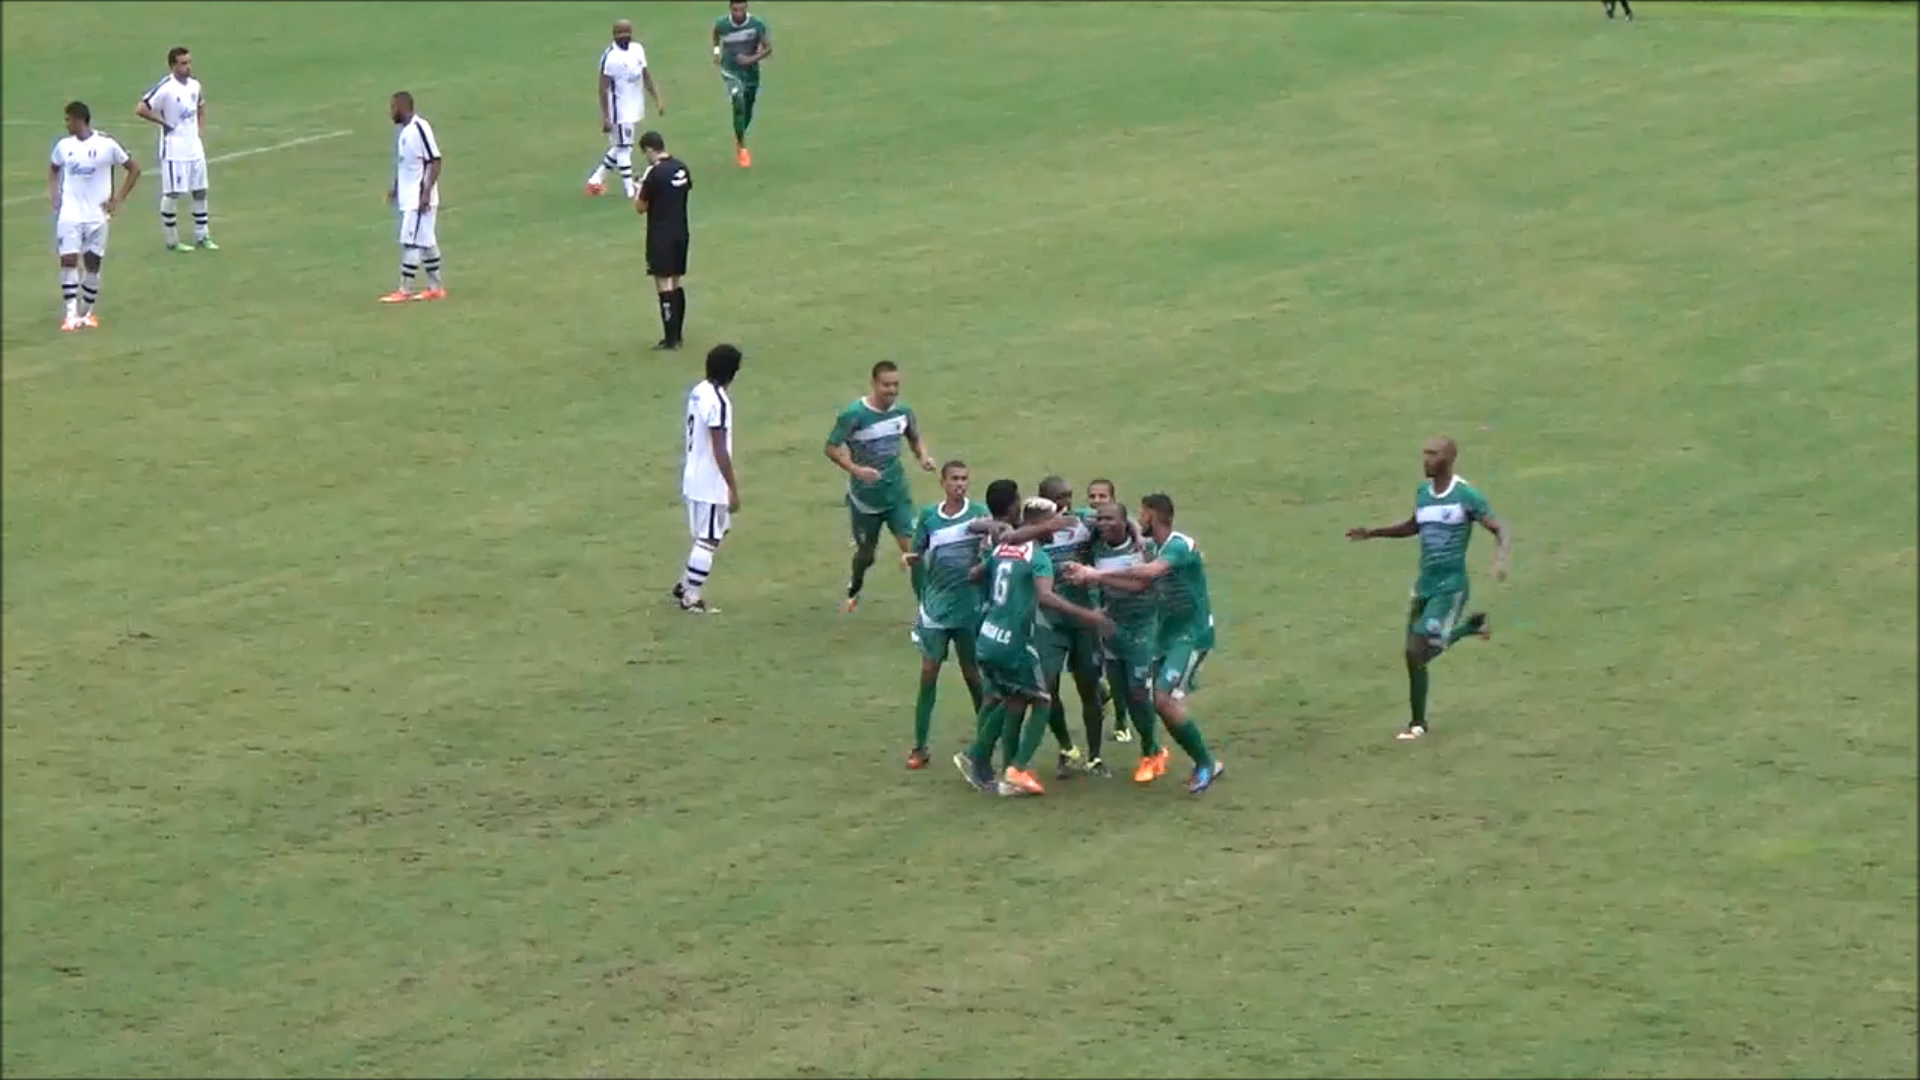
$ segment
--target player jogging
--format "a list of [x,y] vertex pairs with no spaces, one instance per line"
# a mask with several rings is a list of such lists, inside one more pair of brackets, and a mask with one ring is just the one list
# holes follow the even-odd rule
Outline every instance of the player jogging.
[[[166,54],[170,73],[151,88],[136,106],[135,116],[161,127],[159,154],[161,177],[160,216],[167,250],[184,253],[196,248],[212,251],[219,249],[210,236],[207,159],[201,133],[206,107],[202,83],[193,75],[191,50],[177,45]],[[189,196],[194,228],[194,243],[190,246],[179,241],[176,203],[181,195]]]
[[922,769],[931,761],[927,747],[941,669],[951,648],[957,657],[976,717],[983,701],[974,648],[981,615],[981,591],[969,574],[980,561],[982,545],[979,535],[968,528],[969,523],[988,514],[985,507],[968,499],[969,471],[965,462],[955,459],[940,467],[944,500],[921,509],[915,524],[910,549],[901,559],[914,570],[919,603],[912,638],[921,653],[920,678],[914,716],[914,740],[906,763],[909,769]]
[[[1101,673],[1101,690],[1102,698],[1111,702],[1113,713],[1113,736],[1115,741],[1123,743],[1132,742],[1134,735],[1129,723],[1129,710],[1117,687],[1107,679],[1108,672],[1103,666]],[[1117,502],[1117,489],[1113,481],[1103,478],[1097,478],[1088,482],[1086,490],[1087,509],[1094,515],[1105,505]],[[1126,522],[1130,534],[1135,529],[1126,516],[1124,504],[1121,504],[1121,519]]]
[[[1019,544],[1001,543],[993,547],[978,574],[986,582],[987,604],[975,646],[987,697],[973,745],[954,762],[976,788],[1007,794],[1043,794],[1044,788],[1029,767],[1045,729],[1038,724],[1026,728],[996,788],[991,786],[990,755],[1006,724],[1021,728],[1028,706],[1048,699],[1040,658],[1032,639],[1037,617],[1042,610],[1054,617],[1076,619],[1103,632],[1109,625],[1104,614],[1067,602],[1054,591],[1052,562],[1038,540]],[[1020,508],[1017,485],[1003,479],[988,488],[988,507],[995,517],[1007,522]],[[1054,506],[1038,498],[1025,507],[1026,517],[1036,520],[1055,516]]]
[[[55,217],[55,234],[64,308],[61,330],[70,332],[100,326],[94,310],[99,294],[111,215],[126,201],[142,173],[138,164],[116,140],[92,129],[89,106],[76,100],[64,107],[66,134],[51,149],[47,194]],[[113,169],[122,168],[126,176],[117,194],[113,186]]]
[[[1189,535],[1173,530],[1175,508],[1171,497],[1159,492],[1141,499],[1140,527],[1152,544],[1147,562],[1106,570],[1075,568],[1069,571],[1105,591],[1153,588],[1159,623],[1155,649],[1154,705],[1171,737],[1196,763],[1186,788],[1190,794],[1203,793],[1223,772],[1223,764],[1210,753],[1199,727],[1189,716],[1185,701],[1196,688],[1195,676],[1216,640],[1206,574],[1198,546]],[[1167,753],[1163,746],[1157,754],[1143,757],[1133,779],[1144,784],[1165,773]]]
[[[1159,774],[1153,770],[1165,767],[1156,736],[1152,683],[1159,622],[1156,601],[1150,591],[1132,591],[1117,587],[1100,590],[1100,605],[1114,625],[1114,631],[1102,645],[1103,665],[1117,704],[1129,714],[1140,738],[1142,762],[1158,758],[1162,765],[1148,765],[1149,780]],[[1109,499],[1095,510],[1092,563],[1096,570],[1115,572],[1148,562],[1149,553],[1146,541],[1132,530],[1124,504]]]
[[735,418],[729,390],[743,362],[743,353],[731,344],[721,344],[708,351],[704,379],[689,393],[685,417],[685,460],[683,468],[683,496],[687,505],[693,542],[682,577],[672,592],[682,611],[693,613],[711,613],[702,595],[720,545],[730,529],[731,514],[739,509],[740,499],[732,452]]
[[752,121],[760,85],[760,64],[772,55],[773,48],[766,23],[750,13],[747,0],[732,0],[727,15],[717,19],[712,31],[713,61],[718,68],[730,100],[738,166],[744,168],[750,167],[752,162],[746,143],[746,135]]
[[1487,616],[1480,611],[1462,617],[1470,594],[1465,558],[1475,522],[1495,534],[1497,545],[1492,570],[1497,581],[1507,579],[1512,534],[1494,515],[1487,500],[1477,488],[1454,472],[1458,446],[1451,438],[1435,437],[1422,447],[1423,469],[1427,480],[1416,489],[1414,513],[1408,519],[1382,528],[1350,528],[1345,535],[1351,541],[1419,536],[1420,554],[1418,574],[1409,605],[1405,650],[1411,715],[1409,725],[1396,738],[1413,741],[1427,734],[1428,665],[1445,649],[1467,636],[1490,637]]
[[657,114],[664,116],[666,110],[647,62],[645,49],[633,39],[632,23],[621,18],[612,25],[612,40],[601,55],[596,86],[601,129],[608,137],[609,149],[587,179],[586,193],[597,197],[605,192],[604,178],[607,171],[616,171],[621,179],[623,195],[630,200],[635,196],[632,160],[638,125],[645,119],[645,97],[651,97]]
[[872,567],[882,526],[893,533],[903,555],[910,549],[913,520],[910,486],[900,460],[903,443],[914,455],[923,471],[934,471],[935,463],[925,444],[913,410],[900,401],[901,377],[897,364],[882,359],[871,368],[869,392],[840,411],[825,443],[824,454],[849,476],[845,499],[849,510],[854,549],[844,611],[856,611],[867,571]]
[[[442,258],[437,242],[437,212],[440,202],[438,183],[444,162],[431,124],[416,112],[411,92],[401,91],[391,96],[390,115],[397,129],[395,179],[386,200],[400,211],[398,242],[401,247],[400,288],[380,298],[382,303],[402,303],[412,300],[438,300],[447,297],[442,280]],[[426,289],[415,292],[416,276],[424,270]]]
[[688,201],[693,184],[686,164],[667,152],[663,135],[649,130],[638,141],[648,165],[635,187],[635,210],[646,217],[646,258],[648,275],[654,280],[663,328],[663,338],[654,346],[654,350],[674,350],[681,347],[688,302],[684,285],[690,251],[690,231]]

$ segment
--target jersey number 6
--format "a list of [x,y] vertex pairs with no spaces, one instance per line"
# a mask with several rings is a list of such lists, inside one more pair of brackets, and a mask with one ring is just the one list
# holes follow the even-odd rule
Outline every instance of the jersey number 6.
[[996,607],[1003,606],[1008,598],[1012,568],[1012,563],[1002,562],[994,568],[991,584],[991,602]]

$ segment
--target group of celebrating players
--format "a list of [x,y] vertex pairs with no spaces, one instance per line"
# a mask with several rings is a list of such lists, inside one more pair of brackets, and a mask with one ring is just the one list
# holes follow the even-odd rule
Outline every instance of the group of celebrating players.
[[[1085,508],[1073,507],[1074,489],[1062,476],[1047,476],[1028,499],[1012,478],[989,483],[983,504],[970,499],[971,472],[960,458],[936,465],[913,410],[902,401],[899,366],[883,360],[871,368],[869,391],[840,411],[825,442],[825,455],[846,474],[852,553],[844,610],[856,611],[884,529],[893,533],[918,603],[911,636],[922,656],[908,769],[930,765],[929,737],[941,671],[950,655],[956,657],[977,718],[972,744],[952,759],[969,783],[982,792],[1031,796],[1045,791],[1032,763],[1049,730],[1058,744],[1056,777],[1113,775],[1102,757],[1106,705],[1112,702],[1115,741],[1140,743],[1134,781],[1148,784],[1167,772],[1169,752],[1156,735],[1160,727],[1193,761],[1186,791],[1203,793],[1223,774],[1223,763],[1211,751],[1187,704],[1217,636],[1204,559],[1194,538],[1175,529],[1175,501],[1163,492],[1146,495],[1134,520],[1108,478],[1088,483]],[[1424,481],[1416,491],[1413,514],[1392,526],[1348,529],[1348,540],[1419,537],[1421,562],[1406,621],[1410,722],[1398,738],[1414,740],[1427,734],[1428,667],[1444,650],[1466,637],[1491,635],[1485,612],[1468,613],[1467,547],[1475,524],[1496,535],[1495,575],[1505,579],[1512,538],[1477,488],[1454,473],[1457,445],[1438,437],[1423,447]],[[743,362],[738,348],[720,344],[707,357],[706,376],[688,398],[683,488],[695,544],[673,594],[683,612],[708,612],[703,591],[740,499],[732,456],[733,409],[729,389]],[[924,471],[939,472],[943,499],[915,510],[904,460],[909,453]],[[1076,685],[1086,740],[1084,752],[1067,727],[1062,690],[1067,677]]]

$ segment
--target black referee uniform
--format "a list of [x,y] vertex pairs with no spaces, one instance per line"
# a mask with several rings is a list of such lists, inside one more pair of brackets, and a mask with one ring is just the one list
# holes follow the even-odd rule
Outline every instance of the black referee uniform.
[[660,133],[648,131],[638,141],[650,164],[638,182],[636,204],[647,216],[645,253],[648,273],[656,283],[664,334],[656,349],[676,349],[682,345],[686,305],[683,277],[687,273],[690,244],[688,200],[694,182],[685,163],[667,153]]

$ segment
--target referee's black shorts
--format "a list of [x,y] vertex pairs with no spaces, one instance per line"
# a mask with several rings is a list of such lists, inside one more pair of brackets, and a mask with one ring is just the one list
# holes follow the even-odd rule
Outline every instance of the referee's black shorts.
[[650,229],[647,234],[646,247],[647,271],[650,277],[659,278],[684,276],[688,269],[690,238],[686,232],[673,232],[661,233]]

